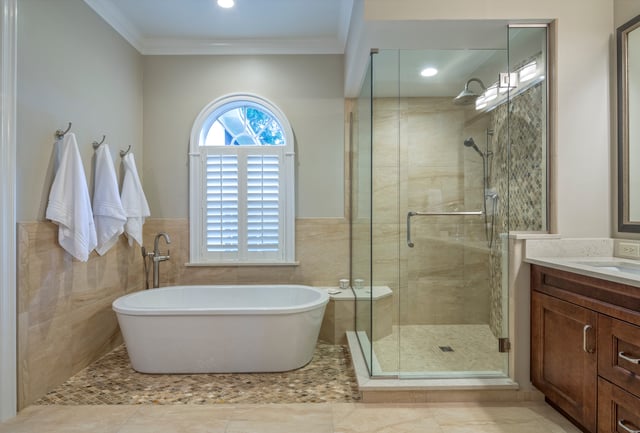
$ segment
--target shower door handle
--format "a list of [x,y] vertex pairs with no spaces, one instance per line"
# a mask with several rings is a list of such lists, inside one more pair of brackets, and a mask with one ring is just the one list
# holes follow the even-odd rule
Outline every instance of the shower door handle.
[[414,244],[411,239],[411,218],[414,216],[480,216],[484,214],[483,211],[453,211],[449,212],[441,211],[425,212],[421,212],[409,211],[407,214],[407,244],[410,248],[414,248]]

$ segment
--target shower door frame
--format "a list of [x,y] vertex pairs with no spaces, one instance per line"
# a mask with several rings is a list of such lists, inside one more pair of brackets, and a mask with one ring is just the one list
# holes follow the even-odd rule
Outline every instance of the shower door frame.
[[16,117],[17,113],[16,102],[17,77],[16,73],[17,57],[17,0],[1,0],[2,12],[2,30],[0,36],[1,73],[2,113],[0,144],[0,165],[3,169],[5,180],[0,187],[0,202],[2,206],[2,215],[0,226],[0,248],[2,252],[0,260],[0,422],[15,416],[17,412],[17,303],[16,294],[17,288],[16,265],[17,258],[16,231],[16,147]]

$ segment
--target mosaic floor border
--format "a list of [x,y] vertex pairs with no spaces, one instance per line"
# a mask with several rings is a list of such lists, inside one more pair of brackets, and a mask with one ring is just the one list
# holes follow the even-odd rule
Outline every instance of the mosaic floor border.
[[283,373],[243,374],[141,374],[132,369],[125,346],[120,346],[83,370],[35,402],[36,405],[66,405],[177,404],[267,403],[306,403],[351,402],[360,400],[355,374],[347,347],[319,342],[310,363],[299,369]]

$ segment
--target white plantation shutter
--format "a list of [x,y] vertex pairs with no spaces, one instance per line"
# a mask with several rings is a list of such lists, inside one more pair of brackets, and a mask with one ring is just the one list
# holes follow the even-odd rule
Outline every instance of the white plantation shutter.
[[190,262],[197,265],[218,264],[295,264],[295,181],[293,133],[286,118],[279,109],[267,101],[254,95],[239,94],[223,97],[207,105],[197,117],[192,128],[189,157],[190,167]]
[[238,157],[234,155],[206,155],[206,196],[205,200],[206,232],[206,251],[211,252],[237,252],[239,243],[238,234],[238,207],[239,203],[238,174]]
[[[234,261],[275,261],[282,260],[284,256],[283,241],[284,222],[281,167],[284,154],[280,148],[263,148],[251,146],[240,148],[222,148],[210,147],[203,153],[205,172],[205,195],[202,209],[206,238],[203,254],[214,260],[223,262]],[[261,150],[266,154],[257,154]]]
[[247,162],[247,246],[249,252],[277,253],[281,248],[280,233],[281,220],[280,199],[280,159],[278,155],[248,155]]

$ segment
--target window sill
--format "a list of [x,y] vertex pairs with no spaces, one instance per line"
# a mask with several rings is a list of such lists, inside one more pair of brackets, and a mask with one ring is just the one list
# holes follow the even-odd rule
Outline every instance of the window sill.
[[275,262],[271,263],[267,262],[238,262],[216,263],[202,263],[194,262],[196,263],[189,262],[185,263],[185,267],[277,267],[288,266],[292,267],[299,266],[300,262],[295,261],[293,262]]

